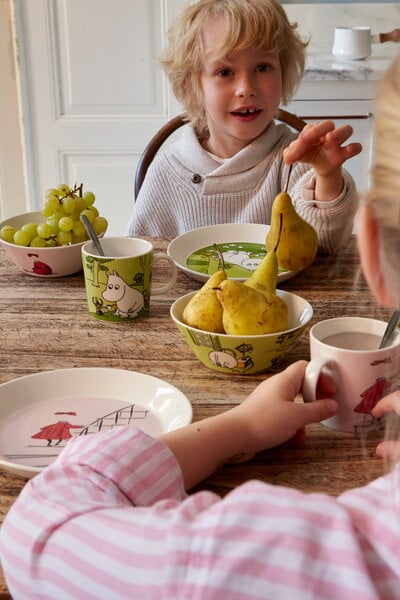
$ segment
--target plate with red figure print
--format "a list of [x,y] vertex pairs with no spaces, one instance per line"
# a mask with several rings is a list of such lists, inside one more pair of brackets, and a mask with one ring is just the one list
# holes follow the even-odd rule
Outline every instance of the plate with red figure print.
[[[263,224],[251,224],[230,223],[203,227],[183,233],[169,243],[167,253],[174,261],[177,267],[195,280],[205,282],[212,274],[221,269],[220,251],[223,257],[224,267],[228,278],[244,282],[257,267],[266,253],[265,242],[266,236],[269,230],[269,225]],[[297,272],[289,271],[279,268],[278,273],[278,284],[294,276]]]
[[42,372],[15,379],[0,385],[0,467],[29,479],[41,471],[55,459],[69,440],[77,436],[87,436],[126,425],[135,426],[154,437],[187,425],[192,419],[192,407],[186,396],[170,383],[143,373],[120,369],[104,368],[74,368]]

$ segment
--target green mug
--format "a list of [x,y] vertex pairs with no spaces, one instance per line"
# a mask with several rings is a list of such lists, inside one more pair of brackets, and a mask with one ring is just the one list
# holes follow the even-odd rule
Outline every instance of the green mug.
[[[147,317],[149,313],[151,296],[167,293],[174,286],[177,276],[177,269],[175,263],[166,253],[160,252],[154,253],[153,245],[149,242],[140,238],[124,237],[106,237],[101,239],[101,245],[105,256],[99,255],[93,242],[88,240],[82,247],[82,260],[89,313],[95,318],[110,322],[135,321]],[[159,287],[153,288],[152,283],[152,275],[154,263],[161,260],[167,261],[171,268],[171,276],[167,283]]]

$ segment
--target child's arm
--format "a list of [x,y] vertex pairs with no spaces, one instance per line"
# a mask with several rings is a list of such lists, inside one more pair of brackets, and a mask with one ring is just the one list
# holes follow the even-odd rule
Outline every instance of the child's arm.
[[307,124],[296,140],[292,142],[284,152],[284,161],[288,164],[292,164],[297,161],[303,162],[313,165],[316,174],[315,199],[320,202],[333,200],[339,196],[343,189],[342,166],[344,162],[360,153],[362,149],[361,144],[356,142],[343,146],[353,132],[351,125],[345,125],[336,129],[332,121],[327,120],[322,122],[313,124]]
[[224,413],[192,424],[184,428],[165,434],[161,438],[170,448],[175,455],[181,467],[186,489],[190,489],[225,463],[241,461],[264,449],[276,446],[290,439],[307,424],[320,421],[330,417],[337,411],[336,401],[326,399],[307,404],[293,401],[301,391],[306,361],[299,361],[290,366],[284,371],[262,382],[243,403]]

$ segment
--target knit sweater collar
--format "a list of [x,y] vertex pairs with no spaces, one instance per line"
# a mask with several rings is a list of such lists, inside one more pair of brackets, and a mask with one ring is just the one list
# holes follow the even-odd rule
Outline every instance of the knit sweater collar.
[[277,126],[273,120],[265,132],[233,156],[225,161],[221,164],[217,162],[202,148],[194,131],[191,126],[185,127],[180,138],[174,146],[174,152],[178,160],[189,170],[202,176],[215,177],[219,177],[229,175],[234,175],[251,170],[257,165],[267,156],[268,156],[277,142],[287,130],[279,125]]

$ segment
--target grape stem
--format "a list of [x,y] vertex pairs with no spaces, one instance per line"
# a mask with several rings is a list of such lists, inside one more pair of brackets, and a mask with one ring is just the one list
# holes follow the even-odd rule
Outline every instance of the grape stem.
[[82,183],[78,186],[75,182],[74,187],[74,188],[68,192],[65,196],[59,197],[59,203],[61,204],[63,199],[68,198],[66,197],[71,197],[78,192],[79,197],[82,198],[83,194],[83,183]]

